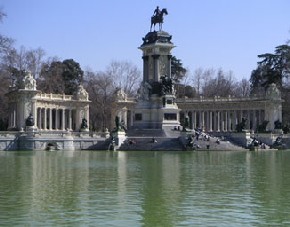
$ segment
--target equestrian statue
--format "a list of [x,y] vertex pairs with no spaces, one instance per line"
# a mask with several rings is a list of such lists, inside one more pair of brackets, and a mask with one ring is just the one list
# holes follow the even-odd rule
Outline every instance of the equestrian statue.
[[165,8],[164,8],[160,11],[159,7],[157,5],[157,7],[154,11],[154,13],[152,17],[151,18],[151,24],[150,31],[152,31],[152,27],[154,24],[154,29],[155,31],[155,26],[158,22],[159,26],[159,31],[163,30],[162,29],[163,17],[164,13],[166,15],[168,15],[167,9]]

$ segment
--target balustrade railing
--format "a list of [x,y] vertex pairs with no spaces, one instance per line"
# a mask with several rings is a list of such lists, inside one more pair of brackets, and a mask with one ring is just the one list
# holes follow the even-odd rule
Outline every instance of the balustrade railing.
[[57,100],[70,100],[74,99],[72,97],[72,95],[58,94],[54,94],[40,93],[42,94],[38,94],[37,93],[36,98],[42,99]]
[[108,132],[85,132],[80,132],[60,131],[35,131],[31,132],[23,131],[0,131],[0,139],[10,138],[14,138],[21,135],[21,136],[32,135],[35,137],[39,136],[40,137],[46,138],[57,137],[64,137],[71,136],[76,138],[79,137],[79,138],[84,137],[99,138],[103,138],[108,136]]

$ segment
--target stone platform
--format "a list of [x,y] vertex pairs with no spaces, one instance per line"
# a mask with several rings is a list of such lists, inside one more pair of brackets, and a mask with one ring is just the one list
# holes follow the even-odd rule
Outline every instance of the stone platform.
[[[193,132],[189,131],[185,132],[179,130],[175,130],[169,127],[161,130],[152,129],[140,130],[129,130],[126,135],[127,137],[123,144],[117,150],[133,150],[138,151],[142,150],[144,151],[148,150],[163,151],[173,151],[194,150],[192,149],[188,149],[186,146],[188,136],[193,135]],[[245,150],[243,147],[235,145],[228,141],[222,141],[216,137],[210,136],[210,140],[205,140],[201,135],[198,141],[195,137],[194,143],[199,147],[195,150],[222,150],[226,151],[233,150]]]
[[65,131],[51,132],[32,132],[16,131],[14,132],[11,131],[7,132],[0,132],[0,150],[64,150],[107,150],[109,144],[108,133],[101,133],[79,132],[69,132]]

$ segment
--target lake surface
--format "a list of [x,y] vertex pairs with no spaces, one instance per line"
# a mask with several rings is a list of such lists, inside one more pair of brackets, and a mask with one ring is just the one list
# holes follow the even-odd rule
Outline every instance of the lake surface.
[[0,151],[0,226],[151,226],[290,226],[290,151],[234,152],[139,152],[77,151],[64,151],[10,152]]

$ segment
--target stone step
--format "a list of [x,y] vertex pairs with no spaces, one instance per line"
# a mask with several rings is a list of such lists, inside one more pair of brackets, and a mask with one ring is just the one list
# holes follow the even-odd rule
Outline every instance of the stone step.
[[122,144],[119,150],[165,150],[169,151],[170,150],[174,151],[179,150],[183,150],[183,148],[181,144],[178,139],[179,138],[173,138],[153,137],[155,138],[149,137],[130,137]]

